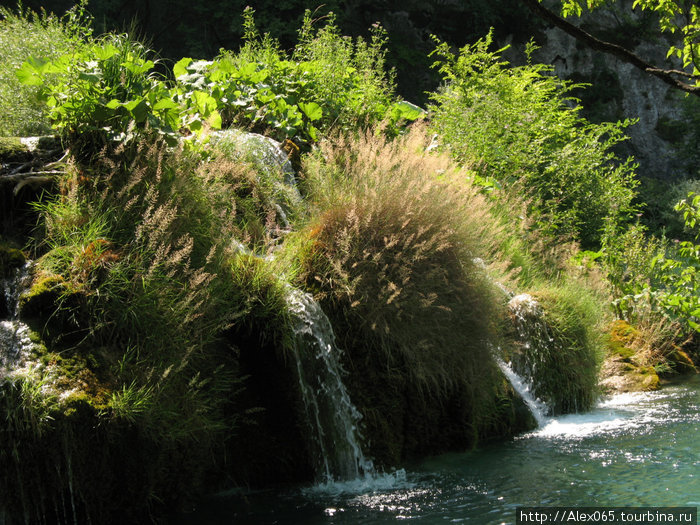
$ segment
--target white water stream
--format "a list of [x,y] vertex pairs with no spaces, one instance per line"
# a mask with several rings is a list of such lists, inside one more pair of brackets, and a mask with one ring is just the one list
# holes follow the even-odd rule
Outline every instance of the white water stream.
[[337,346],[330,322],[318,304],[310,295],[294,289],[290,289],[288,304],[293,315],[295,340],[292,349],[296,364],[300,389],[308,422],[312,433],[311,439],[315,452],[318,474],[322,483],[353,480],[373,475],[374,469],[372,462],[364,456],[360,443],[361,437],[358,426],[362,416],[352,403],[342,380],[345,373],[340,362],[341,351]]
[[11,276],[0,281],[2,288],[2,300],[5,304],[6,318],[0,320],[0,381],[6,376],[9,371],[20,366],[22,361],[28,357],[33,344],[29,336],[29,327],[19,320],[19,298],[21,294],[31,284],[31,263],[28,262],[23,266],[14,270]]
[[505,363],[500,357],[495,357],[496,361],[499,367],[514,389],[523,400],[535,419],[539,428],[547,424],[549,409],[546,404],[532,394],[531,386],[527,380],[516,373],[512,368],[511,363]]

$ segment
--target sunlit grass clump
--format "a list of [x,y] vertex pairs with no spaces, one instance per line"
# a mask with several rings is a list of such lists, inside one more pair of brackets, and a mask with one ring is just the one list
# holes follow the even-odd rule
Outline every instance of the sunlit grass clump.
[[[497,412],[496,402],[504,386],[492,359],[492,343],[497,340],[502,306],[480,258],[491,258],[501,231],[490,214],[490,205],[448,158],[426,153],[427,138],[419,128],[392,142],[373,133],[351,138],[339,138],[322,143],[319,152],[305,163],[305,183],[314,217],[307,229],[311,244],[306,253],[307,283],[314,289],[332,320],[341,346],[347,351],[353,395],[365,415],[370,436],[384,433],[382,447],[392,442],[386,435],[407,431],[413,443],[394,443],[376,454],[394,458],[414,453],[428,441],[450,443],[442,446],[469,446],[476,442],[487,423]],[[454,407],[460,406],[448,424],[443,420]],[[442,437],[430,436],[442,424]],[[416,424],[412,431],[404,427]]]
[[313,261],[321,295],[330,306],[340,312],[354,328],[353,336],[375,346],[390,362],[403,363],[413,378],[428,388],[440,390],[460,379],[456,368],[467,370],[488,357],[487,341],[494,339],[495,308],[490,285],[484,272],[474,261],[488,252],[494,233],[490,228],[488,206],[483,197],[465,182],[464,174],[443,157],[433,157],[425,152],[424,136],[417,131],[406,138],[390,143],[369,133],[353,141],[341,139],[323,144],[319,154],[306,163],[307,185],[319,215],[310,232],[314,242]]

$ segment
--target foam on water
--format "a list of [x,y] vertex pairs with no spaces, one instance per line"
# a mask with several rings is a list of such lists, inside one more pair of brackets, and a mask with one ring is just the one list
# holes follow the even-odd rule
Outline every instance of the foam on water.
[[592,411],[586,413],[565,415],[548,419],[540,428],[523,436],[525,439],[530,437],[571,439],[584,438],[597,435],[644,432],[654,425],[673,420],[677,415],[671,402],[678,396],[672,392],[635,392],[617,394],[600,400]]
[[307,496],[334,496],[360,495],[369,493],[413,488],[415,483],[408,481],[405,469],[400,469],[390,473],[382,473],[366,474],[350,480],[340,481],[327,481],[302,489],[302,493]]

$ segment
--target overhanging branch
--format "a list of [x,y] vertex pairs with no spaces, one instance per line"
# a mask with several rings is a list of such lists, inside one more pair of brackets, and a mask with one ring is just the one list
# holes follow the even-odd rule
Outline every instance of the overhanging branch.
[[656,77],[675,88],[700,97],[700,86],[680,80],[677,76],[694,77],[687,73],[674,70],[661,69],[647,62],[640,57],[624,47],[608,42],[599,39],[542,6],[538,0],[519,0],[530,8],[537,16],[553,24],[575,38],[585,43],[593,49],[613,55],[647,73]]

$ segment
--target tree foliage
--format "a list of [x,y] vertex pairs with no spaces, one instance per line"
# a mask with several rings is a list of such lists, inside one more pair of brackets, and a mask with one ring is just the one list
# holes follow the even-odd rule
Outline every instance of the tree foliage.
[[[594,48],[614,55],[679,89],[700,96],[700,4],[695,0],[634,0],[632,7],[653,12],[658,16],[660,31],[671,34],[675,39],[668,45],[667,58],[676,57],[682,64],[682,70],[663,68],[649,63],[625,47],[601,40],[567,21],[540,5],[541,0],[521,0],[540,16],[553,23],[576,38],[583,41]],[[607,4],[606,0],[561,0],[561,12],[564,17],[581,16],[585,10],[593,10]]]

